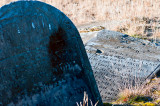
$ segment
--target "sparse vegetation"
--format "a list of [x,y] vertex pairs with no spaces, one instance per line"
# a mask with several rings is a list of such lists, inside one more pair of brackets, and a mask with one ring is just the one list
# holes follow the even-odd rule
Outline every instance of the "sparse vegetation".
[[[126,105],[143,106],[156,106],[160,105],[160,78],[156,78],[152,79],[145,83],[141,85],[137,85],[133,87],[134,86],[130,86],[127,88],[122,90],[119,94],[119,98],[117,100],[110,103],[103,103],[104,106],[121,105]],[[86,92],[84,92],[84,95],[83,102],[77,103],[77,106],[88,106],[89,100],[88,96]],[[96,104],[92,104],[92,101],[90,100],[91,105],[93,106],[97,106],[98,102]]]
[[[160,13],[159,9],[160,3],[159,5],[160,0],[119,0],[57,0],[40,0],[38,1],[42,1],[52,5],[56,7],[62,11],[69,17],[70,17],[73,22],[77,24],[87,23],[95,21],[106,20],[115,20],[130,19],[132,18],[139,19],[135,17],[149,17],[149,18],[158,17]],[[17,1],[15,0],[2,0],[0,4],[0,6],[7,4],[12,1]]]
[[[87,105],[91,104],[91,106],[97,106],[97,105],[99,101],[98,101],[94,104],[93,105],[91,98],[89,101],[88,95],[85,91],[84,94],[83,102],[78,103],[77,101],[77,106],[89,106]],[[90,100],[90,104],[89,102]]]
[[98,31],[105,29],[105,27],[101,26],[93,26],[95,27],[91,27],[80,30],[78,31],[81,33],[91,32]]
[[119,97],[116,101],[112,102],[112,104],[123,104],[136,105],[143,106],[141,105],[150,106],[160,105],[160,78],[155,78],[153,79],[149,82],[146,84],[139,86],[132,87],[128,88],[125,89],[120,92]]
[[127,22],[117,27],[116,31],[123,33],[125,33],[134,37],[141,38],[151,39],[151,38],[155,40],[158,38],[160,38],[160,32],[159,34],[160,29],[159,24],[160,26],[160,19],[158,17],[150,18],[145,17],[139,18],[136,17]]
[[149,38],[145,37],[141,36],[143,35],[137,35],[139,34],[135,35],[137,34],[133,35],[129,35],[135,38],[143,39],[146,40],[146,39],[151,40]]
[[[112,29],[118,31],[126,33],[129,35],[141,35],[154,38],[155,39],[157,39],[157,37],[160,37],[160,13],[159,8],[160,4],[160,0],[57,0],[38,0],[45,2],[54,6],[62,11],[77,25],[94,22],[105,21],[119,21],[126,20]],[[18,1],[16,0],[2,0],[0,4],[0,6],[10,3],[12,1]],[[85,31],[83,32],[87,32],[89,31]]]

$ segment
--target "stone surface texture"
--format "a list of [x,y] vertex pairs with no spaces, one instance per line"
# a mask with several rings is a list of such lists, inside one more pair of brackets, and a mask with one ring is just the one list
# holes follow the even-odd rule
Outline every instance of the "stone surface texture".
[[[94,72],[95,78],[97,82],[100,93],[101,93],[102,99],[105,102],[109,102],[117,98],[117,96],[120,90],[125,89],[123,88],[134,86],[139,84],[139,86],[144,83],[147,78],[152,78],[155,74],[159,76],[160,68],[160,46],[157,46],[156,44],[149,41],[131,37],[127,35],[118,32],[107,30],[102,30],[97,32],[97,34],[93,35],[97,37],[91,37],[89,41],[85,43],[85,47],[87,51],[89,59],[91,63],[92,68]],[[87,32],[86,35],[87,37]]]
[[99,102],[98,106],[102,104],[101,99],[93,74],[85,49],[78,31],[74,25],[69,18],[56,8],[42,2],[36,1],[18,1],[4,6],[0,8],[0,105],[8,105],[6,104],[15,105],[30,105],[63,106],[73,106],[83,100],[84,91],[86,91],[93,103]]

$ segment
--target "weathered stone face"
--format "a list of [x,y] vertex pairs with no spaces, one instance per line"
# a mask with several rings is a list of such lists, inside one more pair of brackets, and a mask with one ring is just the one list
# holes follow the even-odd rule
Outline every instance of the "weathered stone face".
[[[34,104],[53,105],[58,106],[62,105],[66,105],[71,106],[83,100],[83,94],[86,90],[88,94],[93,103],[99,101],[99,105],[101,105],[101,99],[93,74],[91,67],[82,42],[79,34],[76,28],[70,20],[61,12],[57,9],[51,6],[41,2],[35,1],[19,1],[2,7],[0,10],[0,103],[5,105],[10,103],[22,105],[27,104],[36,105]],[[25,99],[30,96],[32,98]],[[50,90],[46,90],[47,87]],[[31,101],[33,102],[26,102]]]
[[101,30],[103,31],[98,32],[97,37],[94,38],[85,44],[88,55],[97,83],[103,102],[110,102],[117,99],[119,92],[124,89],[127,88],[135,86],[140,86],[147,81],[146,80],[146,79],[151,78],[156,75],[158,77],[160,77],[160,51],[159,46],[156,46],[155,44],[145,40],[134,38],[118,32],[106,30]]

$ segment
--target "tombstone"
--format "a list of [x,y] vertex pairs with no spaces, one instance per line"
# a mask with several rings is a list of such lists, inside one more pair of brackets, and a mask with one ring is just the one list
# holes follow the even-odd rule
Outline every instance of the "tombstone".
[[93,104],[99,101],[98,105],[102,105],[101,99],[91,67],[83,44],[80,36],[76,28],[67,16],[57,9],[47,4],[37,1],[19,1],[3,6],[0,10],[0,105],[8,105],[6,104],[14,105],[35,105],[58,106],[74,106],[78,102],[83,101],[83,96],[85,90],[93,103]]
[[[94,74],[102,99],[103,102],[111,102],[117,99],[118,99],[118,95],[123,89],[135,86],[141,86],[141,85],[146,83],[146,79],[150,79],[156,77],[154,76],[160,77],[160,51],[159,47],[155,44],[146,40],[131,37],[121,33],[113,31],[105,30],[103,30],[98,32],[97,36],[93,39],[89,41],[85,44],[85,46]],[[104,52],[99,52],[102,51]]]

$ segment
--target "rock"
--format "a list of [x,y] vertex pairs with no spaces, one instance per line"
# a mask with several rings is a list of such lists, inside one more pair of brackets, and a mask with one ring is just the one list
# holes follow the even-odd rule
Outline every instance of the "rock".
[[97,39],[104,40],[118,39],[120,39],[123,35],[125,37],[127,36],[119,32],[107,30],[103,30],[101,31],[97,34]]
[[[160,70],[157,70],[160,68],[157,68],[160,63],[160,51],[155,44],[148,41],[136,38],[131,37],[127,35],[117,32],[113,31],[103,30],[99,32],[98,31],[97,37],[96,37],[85,44],[85,46],[94,74],[95,78],[97,82],[100,93],[102,97],[103,102],[110,102],[117,98],[119,91],[127,87],[135,86],[139,85],[139,86],[145,82],[147,78],[151,78],[154,74],[159,75]],[[97,53],[97,50],[104,51],[101,53]]]
[[102,51],[98,49],[97,49],[96,53],[102,53]]
[[57,9],[47,4],[37,1],[18,1],[2,7],[0,10],[0,103],[3,105],[11,104],[9,105],[34,105],[57,106],[72,106],[77,104],[75,103],[83,100],[84,91],[86,91],[93,103],[100,101],[98,105],[102,105],[101,99],[93,74],[85,49],[79,34],[76,28],[70,20],[69,18]]

